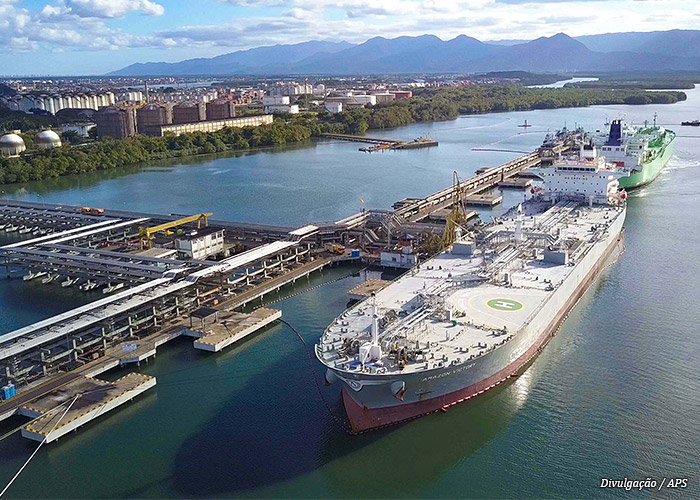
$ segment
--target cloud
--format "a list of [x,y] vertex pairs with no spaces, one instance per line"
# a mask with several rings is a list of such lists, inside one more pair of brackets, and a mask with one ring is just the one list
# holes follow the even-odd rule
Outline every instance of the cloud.
[[69,12],[81,17],[107,18],[120,18],[132,11],[139,12],[143,15],[154,16],[160,16],[164,14],[165,10],[163,6],[150,0],[65,0],[65,5]]
[[[129,48],[152,48],[165,49],[176,47],[189,54],[209,54],[264,45],[296,43],[311,40],[344,40],[360,43],[374,36],[395,37],[404,35],[413,36],[432,33],[445,40],[464,33],[482,40],[505,39],[531,39],[560,32],[574,36],[597,33],[622,31],[629,25],[640,31],[679,28],[695,28],[700,10],[700,2],[682,0],[384,0],[380,2],[373,0],[213,0],[217,15],[209,25],[182,25],[183,18],[167,19],[166,0],[50,0],[41,8],[29,9],[17,0],[0,0],[0,50],[8,52],[40,50],[113,50]],[[131,32],[130,27],[117,28],[112,24],[130,14],[149,16],[165,16],[163,25],[171,27],[150,32]],[[230,10],[235,19],[220,15],[230,5],[237,7]],[[661,5],[664,18],[659,16]]]
[[83,50],[115,50],[120,48],[143,47],[171,47],[175,42],[162,36],[142,35],[135,35],[111,28],[106,24],[107,20],[124,16],[131,11],[139,12],[143,15],[162,15],[164,11],[162,6],[149,0],[66,0],[58,3],[45,5],[41,10],[33,11],[20,7],[18,2],[11,0],[0,0],[0,47],[9,52],[24,52],[37,50],[44,44],[49,50],[56,51],[67,48]]

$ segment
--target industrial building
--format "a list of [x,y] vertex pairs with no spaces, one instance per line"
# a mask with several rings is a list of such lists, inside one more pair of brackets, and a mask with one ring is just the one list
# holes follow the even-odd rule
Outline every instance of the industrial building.
[[265,113],[280,113],[299,114],[299,106],[296,104],[283,104],[281,105],[269,105],[264,108]]
[[206,111],[204,103],[186,102],[173,106],[173,115],[172,124],[182,124],[202,121],[206,120]]
[[368,105],[376,105],[377,100],[375,95],[369,95],[363,94],[361,95],[353,95],[352,98],[356,104],[360,104],[365,106]]
[[338,113],[343,111],[343,102],[337,101],[327,101],[324,105],[326,110],[331,113]]
[[231,100],[220,100],[212,101],[206,103],[206,120],[219,120],[233,118],[236,116],[235,105]]
[[268,92],[270,96],[283,96],[296,95],[313,94],[313,87],[309,84],[299,84],[292,82],[285,84],[280,84],[269,88]]
[[194,230],[178,237],[175,242],[179,259],[185,259],[204,260],[210,257],[224,252],[224,230],[220,228],[212,228],[208,227],[206,228]]
[[110,137],[121,139],[135,135],[137,131],[136,124],[136,114],[133,107],[122,108],[115,106],[108,106],[99,109],[94,116],[97,127],[97,133],[99,138]]
[[338,96],[328,97],[325,102],[326,106],[331,103],[342,103],[342,106],[341,110],[346,110],[354,108],[359,108],[376,104],[375,96],[363,95],[351,95],[349,96]]
[[35,135],[34,141],[34,147],[37,149],[51,149],[56,148],[61,146],[61,140],[57,133],[52,130],[45,130]]
[[168,106],[152,103],[137,109],[136,111],[137,129],[139,133],[148,133],[149,128],[155,126],[172,123],[172,106]]
[[49,113],[54,114],[63,109],[91,109],[96,110],[104,106],[109,106],[115,104],[115,95],[111,92],[97,94],[41,94],[27,93],[8,96],[0,97],[0,102],[10,109],[17,111],[30,112],[33,110],[41,110]]
[[375,97],[376,101],[376,105],[377,104],[387,103],[392,101],[395,99],[395,95],[389,92],[374,92],[371,94]]
[[62,132],[75,132],[81,137],[88,138],[90,130],[96,127],[96,124],[92,122],[84,122],[82,123],[76,123],[64,124],[62,127]]
[[5,156],[16,156],[25,151],[26,147],[23,139],[18,134],[19,131],[15,131],[1,136],[0,139],[0,155]]
[[148,132],[150,135],[161,136],[168,134],[180,135],[184,133],[199,132],[214,132],[226,127],[254,127],[273,123],[273,116],[269,114],[261,115],[234,118],[223,120],[216,120],[179,124],[176,123],[152,127]]

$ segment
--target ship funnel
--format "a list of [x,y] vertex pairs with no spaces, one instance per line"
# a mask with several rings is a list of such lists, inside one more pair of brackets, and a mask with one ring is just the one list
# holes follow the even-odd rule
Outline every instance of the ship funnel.
[[610,130],[607,145],[616,145],[618,146],[622,144],[622,125],[621,120],[613,120],[610,126]]

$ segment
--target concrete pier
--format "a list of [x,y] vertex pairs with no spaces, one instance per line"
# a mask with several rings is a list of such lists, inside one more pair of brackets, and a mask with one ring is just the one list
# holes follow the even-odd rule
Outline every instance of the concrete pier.
[[517,178],[512,178],[502,181],[498,183],[499,188],[506,188],[525,189],[532,185],[532,179],[519,178],[515,177]]
[[464,200],[467,205],[481,206],[485,206],[489,207],[498,205],[502,200],[502,195],[471,195],[465,197]]
[[21,436],[33,440],[51,442],[121,405],[131,400],[138,395],[156,385],[156,378],[136,373],[131,373],[113,382],[109,382],[87,377],[81,377],[36,399],[30,403],[19,408],[18,414],[36,418],[21,429]]
[[239,341],[256,332],[280,318],[283,314],[279,310],[264,308],[260,308],[250,313],[244,313],[225,311],[219,313],[218,321],[205,326],[200,333],[201,337],[193,342],[194,348],[211,352],[217,352]]

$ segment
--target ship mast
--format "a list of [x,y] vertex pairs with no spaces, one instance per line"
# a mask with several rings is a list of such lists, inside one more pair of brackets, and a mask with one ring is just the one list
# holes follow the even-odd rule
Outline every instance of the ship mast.
[[376,306],[376,297],[374,293],[372,293],[372,307],[371,312],[372,316],[371,329],[371,341],[373,345],[378,345],[378,322]]

